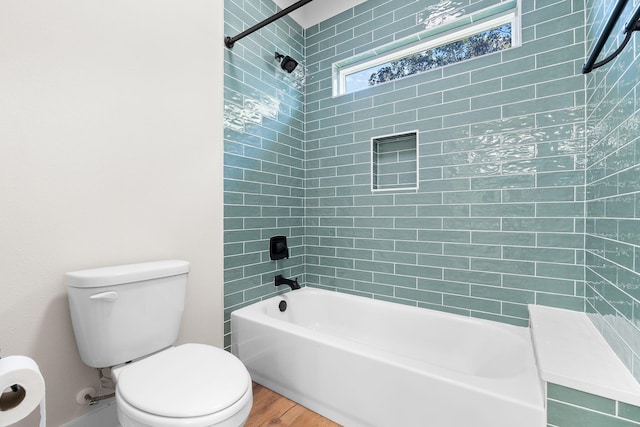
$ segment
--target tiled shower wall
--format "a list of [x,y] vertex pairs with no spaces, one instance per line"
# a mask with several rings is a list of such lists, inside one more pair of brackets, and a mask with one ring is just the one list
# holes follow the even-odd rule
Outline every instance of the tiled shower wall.
[[[225,113],[224,146],[225,278],[224,295],[225,317],[225,348],[230,346],[229,311],[275,293],[274,276],[279,273],[289,277],[301,276],[304,271],[303,241],[304,193],[304,110],[303,99],[304,73],[301,65],[293,74],[286,73],[275,59],[275,51],[300,60],[304,58],[304,42],[302,28],[288,16],[237,42],[233,49],[225,51]],[[225,0],[225,35],[234,36],[275,13],[277,9],[272,1]],[[275,235],[287,235],[291,258],[278,261],[270,261],[268,251],[269,238]]]
[[[638,379],[640,374],[640,220],[640,87],[640,45],[637,35],[615,61],[587,76],[587,108],[586,233],[586,310],[621,359]],[[613,0],[587,0],[588,46],[598,36],[615,3]],[[640,2],[630,1],[601,57],[612,51],[620,42],[621,29]]]
[[[273,293],[273,275],[281,273],[313,285],[519,324],[526,324],[526,303],[536,303],[582,310],[586,309],[625,363],[633,370],[637,360],[638,262],[636,222],[638,150],[634,132],[638,127],[638,43],[634,40],[619,60],[587,77],[588,102],[580,70],[584,57],[584,16],[589,39],[596,37],[614,1],[588,1],[586,12],[580,0],[522,1],[523,46],[341,97],[331,97],[331,63],[420,30],[418,21],[435,1],[418,1],[399,7],[396,1],[371,0],[305,31],[287,17],[240,41],[226,56],[225,89],[225,312]],[[371,193],[370,161],[371,137],[419,130],[419,191],[413,192]],[[225,0],[226,34],[234,35],[275,12],[272,2]],[[275,262],[268,260],[267,238],[279,234],[289,235],[292,259]],[[276,50],[306,61],[292,76],[279,69],[273,55]],[[469,12],[493,3],[486,0],[457,5]],[[585,109],[588,104],[588,153],[585,161]],[[583,264],[586,221],[586,290]]]
[[640,408],[632,405],[549,383],[547,387],[547,427],[640,427]]
[[[523,47],[336,98],[331,97],[331,63],[422,29],[415,23],[435,1],[415,1],[399,7],[396,1],[372,0],[305,31],[287,17],[238,43],[226,56],[225,89],[225,313],[273,293],[273,275],[302,276],[305,284],[526,325],[526,304],[533,303],[585,310],[638,379],[640,270],[638,221],[640,161],[640,87],[640,43],[634,40],[619,59],[587,77],[587,91],[579,71],[585,56],[585,27],[590,47],[613,6],[614,0],[587,0],[586,11],[581,0],[523,0]],[[419,191],[413,192],[371,193],[370,161],[371,137],[419,130]],[[549,426],[560,427],[613,425],[628,427],[640,424],[640,409],[549,383],[548,396]],[[225,0],[226,33],[233,35],[275,12],[275,6],[267,1]],[[277,234],[289,235],[292,259],[276,262],[268,260],[267,238]],[[271,56],[275,50],[306,60],[306,73],[286,75]],[[457,5],[469,12],[493,3],[487,0]],[[228,316],[225,345],[229,345]]]
[[[399,302],[523,325],[528,324],[527,304],[541,304],[584,311],[584,184],[585,88],[580,70],[584,57],[584,3],[572,0],[522,0],[522,46],[347,95],[332,97],[332,63],[424,29],[418,22],[437,1],[400,2],[384,0],[371,0],[306,30],[306,187],[305,236],[307,284]],[[419,190],[371,193],[371,138],[414,130],[419,132]],[[453,2],[467,13],[499,3],[495,0]]]

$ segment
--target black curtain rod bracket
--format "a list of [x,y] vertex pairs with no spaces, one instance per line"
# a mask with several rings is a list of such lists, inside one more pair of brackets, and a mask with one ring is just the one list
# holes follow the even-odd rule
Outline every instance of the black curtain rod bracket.
[[595,45],[592,51],[582,69],[583,74],[589,73],[594,69],[598,68],[608,63],[621,53],[631,39],[633,32],[640,31],[640,6],[638,7],[630,20],[626,25],[624,30],[625,38],[618,48],[610,55],[601,61],[596,62],[598,55],[600,54],[619,18],[627,4],[628,0],[619,0]]
[[233,37],[225,37],[224,43],[227,48],[232,49],[235,43],[236,42],[271,23],[283,17],[305,5],[309,3],[314,0],[301,0],[297,2],[266,19],[248,29]]

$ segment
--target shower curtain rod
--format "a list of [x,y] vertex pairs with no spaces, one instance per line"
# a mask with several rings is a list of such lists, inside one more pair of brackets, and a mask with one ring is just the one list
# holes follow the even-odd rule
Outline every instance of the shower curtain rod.
[[246,30],[234,37],[225,37],[224,43],[227,48],[231,49],[236,42],[254,32],[290,13],[305,5],[309,3],[314,0],[301,0],[297,2],[266,19]]
[[582,70],[583,74],[590,73],[593,69],[598,68],[608,63],[621,53],[626,46],[634,32],[640,30],[640,7],[639,5],[629,22],[625,25],[624,33],[626,34],[625,38],[619,47],[610,55],[597,63],[596,61],[618,20],[627,4],[628,0],[619,0],[587,60],[583,66]]

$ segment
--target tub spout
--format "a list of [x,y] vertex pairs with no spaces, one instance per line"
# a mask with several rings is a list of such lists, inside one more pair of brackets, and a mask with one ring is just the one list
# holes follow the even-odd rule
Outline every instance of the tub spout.
[[300,289],[300,285],[298,283],[297,278],[293,280],[284,278],[282,275],[276,275],[275,278],[274,282],[276,287],[283,284],[287,285],[293,290]]

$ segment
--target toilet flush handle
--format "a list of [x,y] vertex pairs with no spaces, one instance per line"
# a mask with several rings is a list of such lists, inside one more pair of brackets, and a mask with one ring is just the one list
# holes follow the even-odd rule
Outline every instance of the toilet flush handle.
[[107,291],[109,292],[104,292],[96,294],[90,296],[90,299],[95,300],[101,300],[109,302],[112,302],[118,299],[119,295],[117,292],[113,291]]

